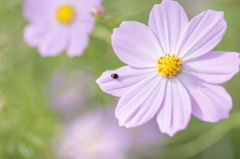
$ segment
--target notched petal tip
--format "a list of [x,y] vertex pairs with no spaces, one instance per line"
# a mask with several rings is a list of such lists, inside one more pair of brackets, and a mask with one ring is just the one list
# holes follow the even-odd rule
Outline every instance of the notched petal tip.
[[114,28],[113,30],[113,34],[111,35],[111,39],[112,41],[111,42],[113,43],[113,40],[117,34],[120,29],[121,28]]
[[76,55],[78,54],[71,55],[67,54],[67,55],[69,58],[80,57],[82,55]]
[[216,84],[208,84],[208,83],[197,80],[190,76],[186,74],[183,75],[179,77],[179,79],[185,85],[187,89],[190,93],[192,101],[192,114],[199,119],[206,122],[215,123],[222,119],[225,119],[229,117],[229,112],[231,111],[232,107],[232,99],[228,92],[225,89],[225,88],[220,85]]
[[159,129],[161,133],[168,135],[169,137],[173,137],[177,132],[164,132]]
[[112,37],[122,30],[125,30],[127,26],[128,27],[132,25],[130,24],[136,23],[140,23],[136,21],[123,21],[118,28],[114,28],[113,31]]
[[191,118],[192,110],[191,97],[190,99],[189,93],[186,89],[184,85],[177,79],[173,78],[173,79],[168,81],[167,86],[164,103],[162,105],[157,114],[156,119],[159,126],[159,130],[163,133],[168,134],[166,135],[172,136],[178,132],[179,131],[184,130],[187,126]]
[[137,21],[124,21],[120,24],[119,28],[126,27],[127,24],[128,26],[128,23],[135,22]]
[[115,116],[118,120],[119,125],[120,127],[124,127],[128,129],[131,128],[137,127],[140,125],[134,124],[133,124],[130,122],[123,120],[122,119],[122,118],[116,115],[116,114],[115,112]]
[[66,54],[69,58],[79,57],[83,55],[86,49],[86,47],[85,47],[80,51],[76,51],[72,52],[74,51],[69,51],[69,50],[67,47]]
[[203,81],[207,83],[216,84],[221,84],[226,82],[233,78],[239,71],[240,61],[239,53],[234,52],[218,51],[210,51],[204,55],[193,60],[188,61],[187,63],[183,64],[184,71],[183,72],[201,81]]
[[99,85],[99,80],[100,76],[95,82]]
[[215,15],[217,13],[218,14],[224,18],[225,15],[223,11],[218,11],[210,9],[206,10],[209,12],[213,12]]
[[[169,136],[170,137],[172,137],[177,134],[177,133],[186,129],[188,125],[186,125],[186,126],[180,129],[176,130],[169,131],[165,131],[161,130],[160,126],[159,128],[160,132]],[[190,119],[191,119],[190,117],[189,121],[190,123]]]
[[44,58],[47,58],[48,56],[49,55],[43,54],[39,52],[40,56]]
[[170,2],[174,2],[175,1],[167,0],[162,0],[162,4]]
[[225,13],[222,11],[217,11],[209,9],[207,11],[212,13],[210,14],[216,14],[217,17],[217,14],[220,18],[221,17],[224,23],[224,26],[225,24],[227,28],[227,23],[225,19]]
[[118,124],[120,127],[131,128],[131,126],[127,125],[127,123],[122,120],[121,119],[118,115],[117,110],[116,108],[115,110],[115,116],[118,120]]
[[223,21],[223,26],[224,24],[226,28],[227,27],[227,23],[225,19],[225,13],[222,11],[217,11],[209,9],[206,11],[211,13],[209,14],[217,14],[214,16],[218,16],[221,17]]

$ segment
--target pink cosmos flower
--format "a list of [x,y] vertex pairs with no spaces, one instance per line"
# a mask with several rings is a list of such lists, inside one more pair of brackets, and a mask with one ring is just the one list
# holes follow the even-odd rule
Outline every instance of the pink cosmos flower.
[[24,12],[23,10],[24,17],[31,23],[24,29],[24,41],[32,47],[38,47],[39,52],[43,57],[50,56],[55,56],[66,50],[68,57],[81,56],[88,45],[89,39],[89,35],[93,30],[95,23],[92,16],[90,11],[92,7],[96,6],[101,4],[102,0],[26,0],[23,6]]
[[60,158],[79,159],[127,159],[127,154],[130,147],[129,137],[128,136],[123,129],[122,129],[115,124],[114,120],[112,120],[101,110],[95,110],[79,118],[66,127],[61,137],[59,145],[55,147],[57,153]]
[[[59,143],[56,143],[56,138],[53,147],[56,153],[60,158],[79,159],[128,159],[128,152],[133,152],[130,158],[139,158],[139,154],[144,155],[141,153],[143,149],[148,151],[143,154],[145,155],[151,155],[155,153],[155,146],[163,141],[164,139],[163,135],[157,132],[155,125],[151,124],[155,121],[153,121],[136,128],[130,129],[123,128],[117,125],[117,121],[113,114],[114,110],[112,108],[108,108],[104,110],[100,109],[93,110],[76,119],[68,125],[64,127],[63,133],[61,134],[59,139]],[[157,152],[159,153],[159,148]]]
[[[151,12],[148,26],[138,22],[131,21],[122,23],[119,28],[115,29],[112,38],[112,44],[115,52],[119,59],[129,65],[113,71],[107,71],[96,81],[103,91],[115,96],[121,97],[116,109],[115,114],[118,119],[121,126],[134,127],[141,125],[152,119],[155,115],[160,131],[172,136],[177,132],[186,128],[190,120],[192,114],[201,120],[212,123],[217,122],[221,119],[225,119],[229,117],[229,113],[232,107],[232,100],[230,96],[220,84],[230,80],[239,70],[240,61],[239,57],[239,53],[222,51],[211,51],[222,39],[225,33],[227,26],[223,12],[208,10],[198,15],[189,21],[187,15],[178,2],[167,0],[163,0],[162,4],[155,5]],[[118,79],[110,78],[113,73],[117,73]]]

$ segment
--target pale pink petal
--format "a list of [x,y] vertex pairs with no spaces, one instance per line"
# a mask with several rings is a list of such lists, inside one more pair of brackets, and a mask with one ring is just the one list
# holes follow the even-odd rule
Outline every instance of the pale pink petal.
[[192,109],[191,106],[191,100],[188,93],[182,84],[178,79],[174,78],[168,80],[166,88],[165,99],[161,106],[157,115],[157,122],[159,126],[160,131],[169,135],[170,136],[172,136],[179,131],[185,129],[190,121]]
[[129,91],[121,97],[117,106],[115,114],[116,116],[119,120],[119,125],[127,127],[127,128],[134,127],[141,125],[147,122],[153,118],[156,114],[164,98],[165,89],[166,83],[166,79],[162,77],[157,74],[154,74],[142,81],[137,84]]
[[88,23],[90,22],[94,23],[95,21],[90,11],[91,7],[95,6],[96,5],[89,6],[85,6],[81,3],[84,1],[75,0],[78,2],[74,2],[72,5],[74,6],[75,11],[75,15],[74,20],[73,20],[71,25],[79,25],[84,23]]
[[176,50],[179,39],[182,32],[183,32],[187,25],[189,21],[187,15],[182,7],[175,1],[165,0],[161,3],[163,4],[158,4],[154,6],[150,14],[149,25],[149,26],[154,32],[158,38],[162,47],[164,53],[176,53]]
[[90,8],[96,6],[97,5],[101,5],[103,0],[72,0],[72,1],[76,6],[80,10],[88,9],[90,12]]
[[190,60],[185,63],[184,62],[182,66],[183,68],[183,72],[192,76],[195,78],[204,82],[216,84],[221,84],[231,79],[235,74],[239,72],[239,68],[240,62],[239,53],[234,52],[216,51],[211,51],[206,54],[195,59]]
[[119,59],[130,66],[142,68],[151,67],[155,67],[157,59],[163,54],[158,41],[155,35],[152,30],[145,25],[141,23],[137,22],[130,21],[126,22],[122,22],[122,23],[119,28],[115,29],[114,30],[112,37],[112,45],[115,52]]
[[69,25],[69,30],[71,30],[73,32],[77,32],[79,34],[91,34],[94,29],[95,23],[95,21],[90,18],[89,19],[77,18],[82,16],[77,16],[75,21],[71,22],[73,23]]
[[227,28],[227,24],[224,18],[224,12],[215,11],[211,10],[209,10],[200,14],[192,19],[188,24],[185,30],[180,39],[177,51],[176,52],[182,60],[183,61],[196,58],[210,51],[220,42],[224,35]]
[[[116,70],[110,70],[103,73],[96,81],[102,90],[103,91],[109,94],[120,97],[127,93],[130,89],[143,80],[156,73],[155,69],[140,69],[132,68],[128,66],[124,66]],[[111,74],[115,74],[114,73],[118,74],[119,78],[117,79],[115,79],[111,78]]]
[[38,0],[26,0],[23,4],[23,14],[26,19],[30,21],[50,21],[48,20],[52,18],[53,9],[55,4],[54,1],[50,0],[41,0],[41,3],[38,2]]
[[89,43],[89,34],[93,31],[95,23],[93,22],[84,22],[80,23],[74,22],[74,24],[73,25],[69,27],[69,39],[67,49],[67,54],[69,57],[80,56],[83,54]]
[[51,29],[51,25],[50,24],[46,24],[32,23],[33,24],[29,24],[24,30],[24,41],[29,45],[32,47],[37,47],[38,45],[41,41],[44,36],[48,33],[49,29]]
[[68,45],[67,51],[67,55],[70,57],[81,56],[84,52],[88,45],[89,41],[89,35],[79,34],[78,35],[73,33],[70,36],[69,47]]
[[222,86],[218,85],[209,84],[201,82],[188,75],[184,74],[180,74],[182,75],[179,75],[179,79],[185,86],[187,90],[188,90],[191,97],[192,105],[192,111],[193,115],[202,120],[206,122],[213,122],[213,123],[217,122],[222,119],[225,119],[229,117],[230,110],[232,109],[232,101],[231,97],[227,92]]
[[41,41],[39,45],[38,49],[40,53],[43,57],[52,56],[56,56],[61,53],[63,52],[66,47],[67,43],[67,32],[65,28],[57,27],[52,27],[47,34]]

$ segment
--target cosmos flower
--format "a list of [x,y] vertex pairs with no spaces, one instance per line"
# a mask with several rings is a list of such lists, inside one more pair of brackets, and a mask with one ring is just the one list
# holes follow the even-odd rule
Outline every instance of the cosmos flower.
[[102,0],[40,0],[26,0],[23,6],[23,16],[31,23],[24,29],[24,41],[32,47],[38,47],[39,52],[43,57],[50,56],[55,56],[61,53],[66,49],[67,55],[70,57],[79,56],[83,54],[89,42],[89,35],[93,30],[95,23],[90,11],[92,7],[97,6],[101,4]]
[[60,137],[60,142],[57,147],[56,152],[60,158],[79,159],[97,159],[95,158],[104,159],[127,159],[127,153],[130,147],[129,138],[123,129],[122,129],[112,122],[114,120],[109,120],[108,116],[101,110],[96,110],[88,113],[69,124],[64,130],[64,131]]
[[[95,158],[104,159],[127,159],[128,153],[132,151],[136,152],[130,157],[135,157],[139,158],[139,152],[138,148],[146,149],[149,148],[151,153],[156,143],[162,143],[163,136],[157,131],[155,126],[150,122],[137,128],[128,129],[121,127],[117,126],[117,121],[113,114],[114,110],[111,108],[104,109],[106,110],[98,109],[92,110],[81,117],[79,117],[68,125],[64,127],[63,132],[59,137],[59,143],[56,143],[56,138],[54,149],[57,154],[60,158],[79,159],[97,159]],[[147,131],[150,130],[151,132]]]
[[[162,4],[158,4],[154,6],[151,12],[148,26],[138,22],[130,21],[122,23],[119,28],[115,29],[112,36],[112,45],[115,52],[119,59],[128,65],[112,71],[107,71],[102,74],[100,78],[96,81],[104,92],[120,97],[115,113],[120,125],[129,128],[141,125],[149,121],[155,116],[161,132],[165,133],[172,136],[177,132],[186,128],[190,120],[192,114],[201,120],[212,123],[217,122],[221,119],[225,119],[229,117],[229,113],[232,107],[232,98],[220,84],[230,80],[239,70],[240,61],[239,57],[239,53],[222,51],[211,51],[221,40],[225,33],[227,26],[223,12],[210,10],[205,11],[195,17],[189,21],[187,14],[177,1],[163,0]],[[114,73],[118,75],[118,79],[110,78]]]

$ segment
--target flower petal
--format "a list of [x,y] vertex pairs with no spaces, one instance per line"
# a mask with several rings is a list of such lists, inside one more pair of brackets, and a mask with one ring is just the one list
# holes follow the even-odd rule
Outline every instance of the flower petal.
[[45,21],[51,19],[53,14],[53,9],[55,4],[54,1],[45,0],[41,0],[41,3],[35,0],[26,0],[23,4],[23,14],[26,19],[30,21]]
[[220,42],[224,35],[227,28],[227,24],[224,18],[224,12],[210,10],[203,12],[197,16],[192,19],[188,24],[185,30],[181,36],[179,43],[178,48],[176,52],[179,56],[184,61],[198,57],[210,51]]
[[209,84],[201,82],[188,75],[184,74],[180,74],[182,75],[179,75],[179,79],[185,86],[187,90],[188,90],[191,97],[192,105],[192,111],[193,115],[202,120],[206,122],[210,122],[214,123],[219,121],[219,120],[228,118],[229,116],[230,111],[232,108],[232,101],[231,97],[222,86],[218,85]]
[[66,47],[67,43],[67,33],[65,29],[66,28],[58,27],[52,27],[46,35],[41,41],[38,48],[39,51],[43,57],[51,56],[55,56],[63,52]]
[[69,57],[80,56],[83,54],[89,43],[89,35],[93,29],[95,24],[94,22],[90,22],[86,23],[83,23],[70,28],[69,43],[68,42],[67,54]]
[[122,22],[122,23],[119,28],[115,29],[114,30],[112,37],[112,45],[115,52],[119,59],[125,63],[133,67],[145,68],[148,67],[155,67],[157,62],[157,60],[163,53],[161,49],[158,41],[155,35],[150,28],[143,24],[138,22],[129,21],[127,22]]
[[32,23],[33,24],[29,24],[24,30],[24,41],[32,47],[37,47],[38,45],[41,41],[44,36],[48,33],[49,29],[51,29],[51,26],[47,24],[46,24]]
[[[125,66],[115,70],[110,70],[103,73],[96,81],[102,90],[107,93],[112,95],[120,97],[127,93],[133,86],[142,81],[146,78],[157,72],[153,69],[138,69],[127,66]],[[117,79],[112,79],[110,75],[115,73],[119,75],[119,78]]]
[[84,10],[85,9],[89,11],[90,8],[98,5],[101,5],[102,1],[103,0],[88,0],[84,1],[74,0],[72,2],[77,6],[79,10]]
[[192,76],[197,79],[208,83],[217,84],[221,84],[231,79],[235,74],[239,72],[239,68],[240,62],[239,53],[234,52],[216,51],[211,51],[206,54],[195,59],[190,60],[185,63],[183,63],[182,68],[183,68],[183,72]]
[[160,109],[157,115],[157,122],[159,126],[160,131],[169,135],[170,136],[172,136],[179,131],[185,129],[190,121],[192,109],[191,106],[191,100],[188,93],[182,84],[175,78],[171,78],[173,79],[168,79],[166,91],[165,96],[165,100],[164,100]]
[[130,91],[123,95],[119,101],[118,105],[117,106],[115,114],[119,121],[120,126],[124,126],[128,128],[133,127],[135,127],[143,124],[147,122],[153,118],[157,112],[164,98],[165,86],[165,78],[163,78],[157,74],[151,76],[135,85],[136,86],[132,87]]
[[154,32],[158,38],[163,49],[164,53],[176,53],[176,50],[179,39],[182,32],[183,32],[187,25],[189,21],[188,17],[186,13],[179,3],[175,1],[165,0],[161,3],[163,4],[158,4],[154,6],[150,14],[149,25],[149,26]]
[[89,43],[89,35],[77,35],[73,33],[71,33],[70,38],[69,45],[67,49],[67,55],[70,57],[81,56],[83,54]]

